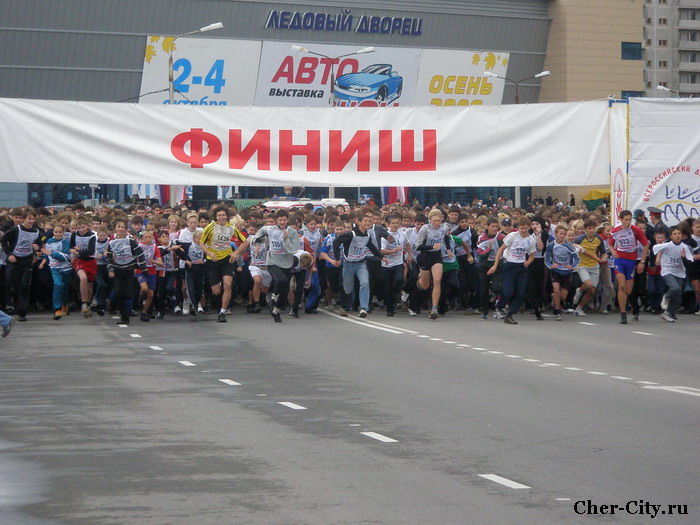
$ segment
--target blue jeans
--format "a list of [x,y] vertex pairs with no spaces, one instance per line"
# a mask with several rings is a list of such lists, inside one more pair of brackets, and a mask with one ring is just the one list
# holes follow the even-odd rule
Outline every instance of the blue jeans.
[[657,311],[661,309],[661,301],[668,288],[664,279],[661,275],[647,275],[647,299],[650,306],[653,310]]
[[4,327],[8,326],[12,318],[7,314],[1,310],[0,311],[0,326]]
[[[321,294],[319,275],[318,271],[311,273],[310,287],[307,293],[307,299],[305,305],[305,309],[312,309],[316,307]],[[307,275],[311,270],[307,270]]]
[[502,274],[501,296],[496,306],[502,311],[509,302],[510,304],[509,311],[511,315],[517,314],[526,297],[527,289],[527,268],[522,264],[505,262]]
[[357,262],[352,262],[344,261],[342,274],[343,278],[343,287],[349,300],[345,306],[345,310],[349,310],[352,303],[352,297],[354,297],[354,279],[356,275],[360,284],[359,296],[360,308],[367,310],[369,305],[369,275],[365,261]]
[[53,283],[53,309],[56,310],[60,309],[67,304],[70,296],[70,286],[69,286],[73,273],[71,269],[64,270],[51,268],[51,271]]

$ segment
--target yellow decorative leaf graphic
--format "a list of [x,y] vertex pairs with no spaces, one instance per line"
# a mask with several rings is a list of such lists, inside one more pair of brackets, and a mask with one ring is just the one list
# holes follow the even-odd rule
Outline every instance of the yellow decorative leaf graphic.
[[472,65],[477,65],[479,64],[481,59],[479,54],[474,54],[472,58]]
[[152,45],[148,45],[146,46],[145,55],[145,61],[150,64],[152,58],[156,55],[156,51],[154,46]]
[[504,58],[502,62],[503,66],[507,66],[509,61],[508,58]]
[[493,52],[489,52],[486,56],[485,61],[486,70],[492,70],[496,64],[496,57]]
[[165,37],[163,40],[162,44],[162,48],[164,51],[169,53],[172,50],[176,50],[176,46],[174,43],[174,37]]
[[157,43],[160,39],[162,37],[158,36],[151,36],[149,40],[149,42],[153,44]]

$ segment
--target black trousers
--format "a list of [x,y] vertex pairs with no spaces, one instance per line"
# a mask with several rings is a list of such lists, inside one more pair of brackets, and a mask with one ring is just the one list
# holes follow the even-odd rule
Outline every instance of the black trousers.
[[26,316],[28,309],[31,289],[33,270],[33,255],[28,257],[16,258],[16,262],[12,263],[8,261],[7,268],[7,278],[9,282],[10,293],[10,297],[16,297],[16,303],[15,305],[17,314],[21,316]]
[[270,306],[275,306],[279,308],[282,308],[286,306],[291,276],[291,268],[283,268],[271,265],[267,267],[273,279],[271,288],[274,295],[277,295],[277,300]]
[[113,279],[114,303],[114,308],[119,310],[122,320],[129,318],[129,310],[127,306],[127,301],[129,301],[133,298],[134,268],[132,267],[128,269],[115,268],[114,271],[115,276]]
[[490,300],[489,302],[490,292],[492,292],[497,295],[500,293],[501,287],[501,276],[502,272],[500,270],[491,275],[487,275],[487,272],[490,267],[479,267],[478,270],[480,303],[480,310],[482,314],[487,314],[489,310]]
[[382,268],[383,272],[384,288],[384,301],[386,306],[387,312],[395,312],[396,298],[400,293],[404,283],[404,264],[400,264],[390,268]]

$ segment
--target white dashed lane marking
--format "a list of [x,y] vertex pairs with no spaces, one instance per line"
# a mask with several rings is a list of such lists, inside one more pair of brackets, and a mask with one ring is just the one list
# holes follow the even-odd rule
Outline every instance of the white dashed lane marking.
[[387,436],[374,432],[361,432],[361,434],[379,441],[386,443],[395,443],[399,441]]
[[278,404],[279,404],[294,410],[306,410],[307,408],[303,406],[290,402],[278,402]]
[[197,366],[193,363],[188,361],[180,361],[178,362],[184,366],[186,366],[190,367]]
[[650,336],[654,336],[654,334],[645,332],[637,331],[635,331],[631,332],[637,334],[641,335]]
[[164,349],[159,346],[153,345],[148,347],[153,350],[160,351]]
[[133,333],[129,335],[133,338],[140,338],[142,337],[138,334]]
[[530,489],[531,487],[514,481],[494,474],[481,474],[478,476],[500,484],[513,489]]
[[219,381],[228,385],[233,386],[240,386],[241,384],[230,379],[219,379]]

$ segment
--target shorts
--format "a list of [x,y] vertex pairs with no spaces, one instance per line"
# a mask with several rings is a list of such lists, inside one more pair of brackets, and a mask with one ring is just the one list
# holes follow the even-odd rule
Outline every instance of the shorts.
[[689,266],[687,271],[688,275],[688,280],[691,281],[700,280],[700,267],[699,267],[694,263]]
[[439,251],[424,251],[419,253],[417,261],[420,270],[425,271],[430,271],[432,267],[436,264],[442,264],[442,253]]
[[560,284],[560,288],[563,289],[568,290],[570,286],[571,282],[572,274],[563,274],[558,272],[554,270],[550,270],[550,275],[552,283],[556,283]]
[[228,276],[233,278],[235,270],[235,264],[230,262],[228,256],[216,261],[210,260],[206,262],[210,286],[215,286],[223,282],[223,276]]
[[595,288],[599,282],[600,274],[600,265],[595,267],[579,267],[577,271],[580,278],[582,282],[590,280],[593,287]]
[[139,284],[146,283],[149,290],[156,290],[156,274],[148,274],[140,273],[135,275]]
[[616,258],[614,262],[615,270],[615,275],[620,274],[624,275],[626,280],[633,280],[634,278],[636,265],[637,263],[635,260],[619,258]]
[[96,259],[82,260],[84,259],[76,259],[73,263],[74,270],[77,272],[83,270],[86,274],[88,282],[94,282],[97,274],[97,263]]
[[269,287],[272,282],[272,277],[268,270],[254,265],[250,265],[249,268],[250,273],[253,278],[257,276],[262,276],[262,287]]

